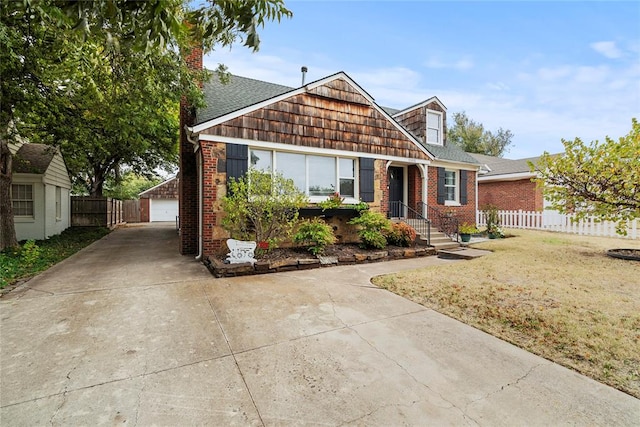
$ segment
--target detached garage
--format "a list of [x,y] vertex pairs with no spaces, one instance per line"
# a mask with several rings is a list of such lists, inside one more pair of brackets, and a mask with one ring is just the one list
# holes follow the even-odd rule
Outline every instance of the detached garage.
[[159,222],[170,221],[175,222],[178,215],[178,177],[173,177],[139,194],[140,204],[141,222]]

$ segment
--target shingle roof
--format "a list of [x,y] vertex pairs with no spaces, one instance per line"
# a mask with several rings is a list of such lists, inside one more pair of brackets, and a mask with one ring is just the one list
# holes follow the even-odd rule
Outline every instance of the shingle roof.
[[13,157],[12,168],[14,173],[23,173],[44,174],[49,166],[53,158],[57,151],[54,147],[43,144],[29,143],[22,145]]
[[225,84],[221,83],[219,78],[214,76],[203,86],[204,100],[207,106],[197,111],[196,118],[196,125],[212,119],[217,118],[238,110],[288,92],[294,90],[294,88],[239,76],[231,75],[229,82]]
[[528,162],[536,164],[540,156],[520,159],[508,159],[474,153],[467,153],[476,159],[479,163],[487,165],[492,171],[482,176],[490,176],[532,172],[531,171]]
[[431,144],[427,144],[421,143],[436,159],[441,160],[445,160],[459,162],[463,163],[478,164],[479,162],[473,157],[452,143],[442,146]]

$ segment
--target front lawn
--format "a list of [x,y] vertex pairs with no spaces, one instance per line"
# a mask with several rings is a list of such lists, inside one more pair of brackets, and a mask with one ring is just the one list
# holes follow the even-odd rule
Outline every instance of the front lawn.
[[13,284],[21,280],[31,277],[68,257],[109,233],[109,228],[88,228],[76,227],[65,230],[61,235],[53,236],[47,240],[22,242],[20,247],[13,250],[8,250],[0,253],[0,289]]
[[605,251],[612,248],[640,248],[639,241],[520,230],[509,230],[516,237],[490,241],[474,245],[478,248],[492,250],[492,254],[475,260],[373,278],[375,284],[565,366],[640,398],[640,262],[615,259],[606,256]]

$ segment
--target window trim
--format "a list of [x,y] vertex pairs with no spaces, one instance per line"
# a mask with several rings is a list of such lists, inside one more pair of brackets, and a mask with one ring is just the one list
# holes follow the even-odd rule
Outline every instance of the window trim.
[[[340,179],[353,179],[354,192],[353,196],[345,196],[341,195],[344,199],[343,204],[357,204],[360,202],[359,197],[359,157],[353,157],[334,155],[327,155],[319,153],[302,152],[285,150],[269,149],[262,147],[249,146],[248,155],[248,161],[249,167],[254,167],[251,163],[251,154],[253,150],[260,151],[269,151],[271,154],[271,163],[272,171],[278,172],[277,157],[277,153],[286,153],[303,155],[305,160],[305,181],[306,187],[303,191],[310,203],[317,203],[327,200],[330,196],[313,196],[309,195],[309,156],[332,158],[335,163],[335,179],[334,184],[337,193],[340,189]],[[341,175],[340,168],[340,159],[352,160],[354,163],[353,172],[353,176],[351,177]]]
[[[444,191],[445,189],[445,198],[444,202],[445,206],[462,206],[460,200],[460,171],[458,170],[445,168],[444,172],[445,176]],[[446,184],[446,174],[449,172],[453,172],[455,179],[455,183],[453,187],[454,189],[454,194],[455,200],[446,200],[447,194],[447,188],[451,188],[451,186]]]
[[[434,110],[428,109],[426,110],[425,125],[426,131],[425,135],[425,139],[427,143],[437,145],[443,145],[443,140],[444,118],[444,113]],[[439,116],[439,128],[431,127],[429,123],[429,114],[434,114]],[[428,139],[429,135],[429,129],[438,129],[438,141],[431,141]]]

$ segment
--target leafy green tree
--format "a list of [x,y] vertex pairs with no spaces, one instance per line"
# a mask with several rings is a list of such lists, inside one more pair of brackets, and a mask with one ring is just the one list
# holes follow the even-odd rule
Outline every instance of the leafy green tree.
[[597,141],[585,144],[578,138],[572,141],[562,139],[565,149],[565,155],[553,156],[545,152],[536,165],[530,164],[533,172],[537,168],[539,172],[538,183],[544,187],[545,197],[550,201],[553,208],[561,212],[575,214],[577,220],[593,217],[603,221],[615,221],[617,225],[617,232],[622,235],[626,235],[627,221],[640,219],[640,125],[634,117],[630,133],[616,141],[606,136],[604,144]]
[[289,237],[298,221],[298,210],[307,204],[308,199],[305,194],[297,189],[293,180],[285,178],[280,174],[265,173],[254,169],[250,169],[245,175],[237,180],[232,178],[228,183],[228,194],[222,199],[222,205],[225,215],[222,221],[223,226],[234,238],[242,240],[254,240],[258,242],[269,242],[270,247],[277,246],[278,242]]
[[[135,168],[140,164],[152,169],[161,160],[159,155],[144,159],[139,153],[121,152],[111,155],[113,138],[94,135],[102,114],[105,133],[113,135],[118,125],[128,125],[116,139],[144,151],[149,149],[149,144],[141,143],[140,138],[165,138],[169,126],[159,121],[168,120],[177,108],[169,106],[172,101],[142,104],[126,94],[128,80],[152,84],[151,79],[170,69],[178,73],[179,78],[163,80],[161,84],[169,84],[176,94],[183,94],[196,107],[202,100],[198,84],[204,76],[188,69],[181,54],[189,52],[195,41],[203,46],[205,54],[212,51],[215,46],[228,45],[239,39],[255,51],[259,45],[257,29],[267,21],[292,16],[281,0],[206,0],[194,4],[188,0],[140,1],[122,0],[67,1],[45,0],[25,0],[0,2],[0,197],[0,250],[17,244],[10,196],[12,159],[8,144],[14,140],[18,129],[24,137],[54,141],[63,148],[76,147],[79,141],[92,146],[85,159],[72,157],[71,163],[86,173],[88,186],[98,195],[103,175],[128,162]],[[135,125],[145,124],[143,113],[135,114],[142,107],[166,111],[166,118],[151,117],[152,125],[136,134]],[[167,92],[167,88],[144,89],[155,95]],[[94,129],[83,127],[83,118],[94,125]],[[94,146],[109,141],[104,148]],[[107,106],[99,104],[122,103]],[[132,117],[132,126],[126,117]]]
[[466,152],[483,154],[498,157],[502,157],[507,151],[513,137],[511,131],[500,128],[495,132],[485,130],[483,125],[472,120],[468,117],[464,111],[453,115],[453,124],[448,130],[447,141],[457,145]]
[[153,178],[149,178],[144,176],[138,175],[132,171],[128,171],[119,179],[108,179],[105,185],[104,192],[105,196],[121,200],[128,200],[137,199],[139,194],[140,193],[161,183],[163,180],[157,177]]

